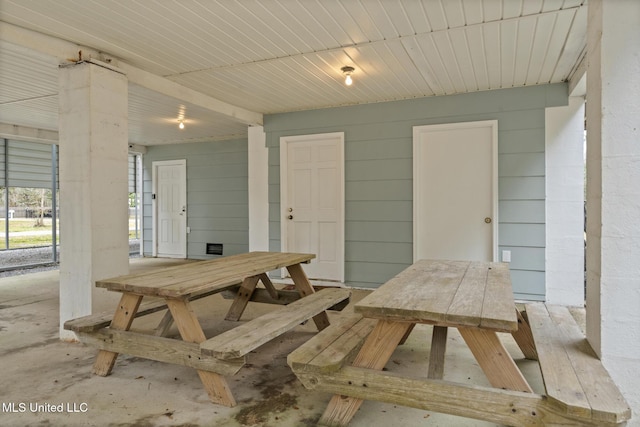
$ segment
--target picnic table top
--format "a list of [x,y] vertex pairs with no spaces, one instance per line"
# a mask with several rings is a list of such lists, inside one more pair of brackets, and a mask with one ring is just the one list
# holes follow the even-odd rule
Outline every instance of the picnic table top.
[[168,298],[176,298],[187,297],[193,294],[198,293],[225,289],[242,283],[243,279],[300,263],[307,263],[316,256],[312,254],[277,252],[251,252],[214,259],[189,263],[176,266],[139,273],[125,275],[97,281],[96,287],[105,288],[109,290],[148,296],[158,296]]
[[510,332],[517,330],[518,325],[508,264],[491,262],[432,260],[419,260],[356,304],[354,310],[366,317],[399,321],[405,321],[457,327],[476,327],[498,331]]

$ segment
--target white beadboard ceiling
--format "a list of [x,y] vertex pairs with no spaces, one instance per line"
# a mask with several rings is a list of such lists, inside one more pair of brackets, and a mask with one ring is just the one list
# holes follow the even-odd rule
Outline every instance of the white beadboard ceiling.
[[[228,110],[237,107],[249,112],[267,114],[562,82],[571,78],[585,54],[587,0],[143,0],[0,0],[0,95],[0,124],[57,131],[57,65],[63,61],[45,47],[15,37],[16,31],[30,30],[48,36],[45,40],[57,40],[100,52],[100,59],[133,67],[207,96],[207,100],[222,101],[224,110],[209,109],[211,102],[196,103],[193,96],[172,96],[134,81],[129,88],[129,134],[131,143],[149,145],[223,139],[247,135],[248,120],[239,120]],[[346,65],[354,67],[354,85],[346,88],[340,68]],[[186,127],[182,132],[177,126],[178,118],[184,116]]]

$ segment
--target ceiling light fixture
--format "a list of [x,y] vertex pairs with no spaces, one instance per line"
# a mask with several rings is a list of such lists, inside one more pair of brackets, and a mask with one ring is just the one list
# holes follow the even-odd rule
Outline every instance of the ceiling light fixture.
[[345,66],[341,68],[341,70],[345,76],[345,85],[350,86],[353,82],[351,75],[355,70],[354,67],[349,66]]
[[181,119],[179,122],[178,128],[179,126],[179,129],[184,129],[185,126],[183,121]]

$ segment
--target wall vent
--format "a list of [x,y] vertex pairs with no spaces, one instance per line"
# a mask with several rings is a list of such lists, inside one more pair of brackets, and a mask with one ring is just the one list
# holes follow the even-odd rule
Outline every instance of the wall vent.
[[223,244],[217,243],[207,243],[206,246],[206,254],[213,255],[222,255],[223,253]]

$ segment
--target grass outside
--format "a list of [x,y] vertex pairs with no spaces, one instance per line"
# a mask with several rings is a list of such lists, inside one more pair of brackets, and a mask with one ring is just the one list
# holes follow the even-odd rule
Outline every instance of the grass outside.
[[[18,218],[14,219],[9,219],[9,232],[12,233],[16,232],[35,231],[51,231],[52,222],[52,218],[43,218],[44,226],[36,226],[36,218],[30,218],[26,219],[22,218]],[[0,233],[5,233],[6,222],[3,218],[0,221]],[[59,220],[57,223],[59,224]]]
[[[36,226],[36,218],[16,218],[9,220],[9,248],[18,248],[42,246],[48,246],[52,244],[52,218],[43,218],[44,226]],[[6,219],[0,220],[0,233],[4,237],[0,241],[0,249],[6,249],[6,240],[4,236],[6,229]],[[37,234],[21,234],[26,233],[37,232]]]
[[[22,248],[34,247],[41,246],[50,246],[52,243],[52,238],[49,234],[45,236],[28,236],[10,237],[9,242],[9,246],[11,249]],[[0,244],[0,249],[6,249],[6,245],[4,239]],[[58,241],[59,244],[59,238]]]
[[[9,249],[44,246],[50,246],[52,243],[52,218],[44,218],[44,226],[36,226],[36,219],[30,219],[18,218],[9,220]],[[6,240],[4,236],[6,224],[6,220],[0,220],[0,234],[2,237],[0,240],[0,250],[7,249],[6,244]],[[129,239],[137,239],[135,229],[135,219],[130,219],[129,224]],[[57,244],[60,243],[59,221],[57,229],[58,233]],[[22,233],[24,232],[37,232],[37,234],[15,234],[13,233]]]

